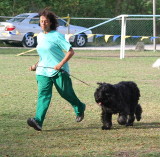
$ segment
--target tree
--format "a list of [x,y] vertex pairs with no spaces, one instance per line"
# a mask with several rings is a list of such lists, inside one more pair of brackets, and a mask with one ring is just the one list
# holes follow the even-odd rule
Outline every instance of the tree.
[[[0,0],[0,15],[3,16],[14,16],[21,13],[28,12],[37,12],[42,9],[46,7],[50,6],[53,11],[59,16],[66,16],[69,14],[73,17],[113,17],[117,16],[121,14],[152,14],[152,0],[100,0],[50,0],[31,0],[23,1],[23,4],[21,0]],[[160,3],[157,2],[157,14],[160,14]]]

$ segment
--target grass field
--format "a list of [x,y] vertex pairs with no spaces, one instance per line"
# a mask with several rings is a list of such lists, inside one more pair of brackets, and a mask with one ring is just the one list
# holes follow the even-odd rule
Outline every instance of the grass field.
[[[39,58],[35,54],[16,57],[15,55],[26,50],[23,49],[18,49],[14,48],[4,49],[0,48],[0,53],[0,125],[0,157],[159,157],[160,155],[160,74],[160,70],[152,67],[153,62],[160,57],[160,52],[145,51],[141,52],[130,51],[126,52],[126,58],[122,60],[119,59],[119,51],[76,51],[75,55],[69,62],[72,75],[91,85],[87,86],[74,78],[72,80],[75,91],[81,101],[85,102],[87,106],[85,113],[85,119],[80,123],[76,123],[74,114],[70,104],[69,104],[59,96],[54,87],[53,90],[53,97],[44,124],[42,132],[38,132],[27,126],[26,121],[29,117],[33,117],[35,113],[37,94],[37,86],[35,78],[35,73],[28,70],[29,66],[36,62]],[[136,82],[140,88],[141,94],[140,103],[143,108],[142,120],[139,122],[136,121],[133,127],[127,127],[118,125],[116,119],[118,115],[113,115],[113,128],[108,131],[101,130],[101,122],[100,118],[101,110],[94,100],[93,94],[97,86],[96,83],[101,82],[116,83],[123,80],[131,80]]]

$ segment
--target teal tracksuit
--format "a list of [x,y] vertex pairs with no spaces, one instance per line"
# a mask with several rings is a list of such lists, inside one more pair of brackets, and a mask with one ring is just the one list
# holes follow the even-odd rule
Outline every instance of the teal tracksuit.
[[79,116],[84,112],[85,108],[85,104],[82,103],[77,97],[72,87],[72,83],[70,78],[68,74],[63,72],[59,72],[56,76],[53,77],[49,77],[38,75],[36,77],[38,85],[38,99],[36,113],[35,120],[40,124],[38,125],[42,126],[45,116],[51,100],[52,96],[52,89],[53,85],[54,85],[60,95],[71,104],[73,108],[76,115],[77,116]]
[[63,50],[67,52],[68,52],[71,47],[70,43],[69,43],[65,40],[63,35],[53,30],[46,34],[45,35],[42,31],[37,37],[37,50],[39,57],[38,68],[37,66],[36,72],[36,76],[38,87],[38,96],[36,112],[35,119],[41,127],[42,125],[49,106],[52,96],[52,91],[53,85],[54,85],[60,95],[71,104],[74,109],[76,116],[81,116],[85,109],[85,104],[80,101],[77,97],[72,87],[72,83],[70,78],[69,75],[69,68],[68,63],[65,63],[62,68],[65,72],[61,71],[57,71],[53,68],[46,68],[49,67],[53,67],[59,63],[65,56]]

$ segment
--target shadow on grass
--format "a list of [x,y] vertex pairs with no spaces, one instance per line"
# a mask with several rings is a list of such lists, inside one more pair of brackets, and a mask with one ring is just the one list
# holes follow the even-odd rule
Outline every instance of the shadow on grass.
[[[149,129],[160,128],[160,123],[156,122],[152,122],[154,123],[140,123],[137,125],[138,124],[134,124],[134,126],[131,126],[127,127],[127,128],[140,129]],[[96,126],[91,126],[83,128],[79,127],[67,128],[62,128],[47,130],[42,130],[46,132],[59,131],[66,131],[81,130],[96,129],[100,129],[101,131],[101,126],[100,126],[94,125]],[[113,130],[126,129],[126,127],[124,126],[116,125],[114,126],[113,124],[113,126],[110,130]],[[106,131],[110,131],[108,130],[106,130]]]
[[114,130],[115,129],[118,129],[116,130],[128,128],[139,129],[149,129],[160,128],[160,123],[156,122],[151,122],[153,123],[134,123],[134,125],[133,126],[129,126],[125,127],[124,125],[124,127],[119,125],[115,126]]
[[97,127],[87,127],[83,128],[79,127],[78,129],[78,127],[70,128],[61,128],[48,130],[42,130],[46,132],[59,131],[67,131],[80,130],[86,130],[95,129],[99,129],[98,125]]
[[134,126],[135,129],[145,129],[156,128],[160,128],[160,122],[158,123],[159,122],[155,122],[151,123],[140,123],[137,125],[136,123]]

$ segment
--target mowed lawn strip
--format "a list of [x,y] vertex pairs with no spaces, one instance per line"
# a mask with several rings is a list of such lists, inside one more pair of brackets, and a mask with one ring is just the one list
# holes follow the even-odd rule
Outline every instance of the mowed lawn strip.
[[[81,80],[86,82],[89,86],[72,77],[73,86],[78,97],[87,104],[84,120],[80,123],[75,123],[75,115],[70,104],[60,97],[55,88],[53,88],[53,96],[44,124],[42,132],[38,132],[27,126],[26,120],[30,117],[34,116],[36,108],[37,94],[37,85],[34,72],[29,71],[29,66],[37,62],[39,58],[34,51],[18,57],[15,55],[30,49],[12,48],[0,48],[0,107],[0,156],[5,157],[60,157],[86,157],[90,156],[103,157],[110,156],[121,157],[126,156],[133,157],[160,157],[160,98],[159,94],[160,88],[160,70],[156,68],[152,68],[152,64],[160,57],[160,52],[146,51],[143,52],[127,51],[123,60],[119,59],[119,51],[85,51],[75,50],[75,54],[69,62],[70,66],[71,75]],[[118,125],[117,120],[117,115],[113,115],[113,126],[111,130],[107,131],[101,130],[101,108],[95,103],[94,96],[94,92],[97,86],[97,82],[116,83],[120,81],[135,81],[140,89],[141,95],[139,103],[140,103],[143,109],[142,119],[139,123],[136,120],[133,127],[127,127]]]

